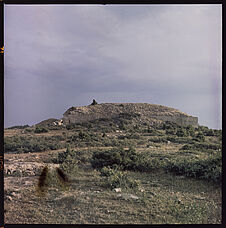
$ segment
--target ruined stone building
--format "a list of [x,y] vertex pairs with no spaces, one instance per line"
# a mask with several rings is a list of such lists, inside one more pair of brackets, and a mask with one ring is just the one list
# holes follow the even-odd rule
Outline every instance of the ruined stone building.
[[84,122],[91,121],[103,118],[108,119],[117,117],[121,114],[135,114],[139,117],[139,121],[144,122],[150,123],[162,121],[170,121],[176,123],[180,125],[187,125],[198,126],[198,117],[194,117],[180,111],[176,109],[160,105],[144,103],[103,103],[101,104],[92,105],[77,107],[72,107],[67,110],[63,115],[63,122],[65,125],[73,123],[80,123]]

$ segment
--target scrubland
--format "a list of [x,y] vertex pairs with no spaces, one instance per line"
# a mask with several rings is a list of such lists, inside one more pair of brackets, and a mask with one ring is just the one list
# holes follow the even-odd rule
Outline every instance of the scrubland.
[[[131,124],[129,115],[122,118],[111,120],[103,119],[91,122],[61,126],[42,125],[38,126],[16,126],[4,130],[5,170],[5,223],[10,224],[145,224],[220,224],[222,219],[222,193],[221,189],[222,173],[222,131],[210,129],[206,127],[180,126],[171,122],[157,123],[151,126],[146,123]],[[40,176],[44,167],[46,167],[47,173],[42,187],[39,186]],[[57,174],[57,168],[61,170],[68,180],[61,180]]]

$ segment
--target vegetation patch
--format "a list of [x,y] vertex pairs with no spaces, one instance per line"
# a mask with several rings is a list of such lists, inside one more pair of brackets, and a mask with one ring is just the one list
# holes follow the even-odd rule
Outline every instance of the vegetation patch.
[[62,148],[65,146],[64,144],[59,142],[60,141],[56,139],[57,137],[58,136],[46,137],[40,137],[22,136],[14,136],[10,137],[5,137],[4,142],[4,151],[7,152],[16,152],[20,153],[35,152],[39,152],[49,150],[54,150]]
[[133,179],[128,176],[127,173],[117,169],[118,168],[103,167],[100,171],[100,175],[103,177],[104,181],[103,186],[111,189],[118,188],[130,188],[134,189],[138,187],[139,185],[139,181]]
[[181,150],[194,150],[203,151],[212,150],[216,150],[220,151],[222,147],[221,144],[211,143],[205,142],[201,143],[197,143],[197,142],[191,145],[189,145],[187,144],[182,147]]
[[48,132],[48,129],[44,127],[38,126],[37,126],[34,131],[34,133],[43,133]]
[[178,157],[170,160],[165,167],[165,170],[176,174],[183,175],[190,177],[211,180],[215,182],[220,183],[222,179],[222,157],[221,152],[217,154],[209,155],[207,159],[206,157],[205,159],[193,156],[191,157]]
[[6,129],[25,129],[31,126],[27,125],[15,125],[17,126],[13,126]]
[[[15,126],[11,129],[5,129],[4,146],[5,152],[15,152],[5,154],[6,158],[5,162],[6,172],[22,160],[27,163],[43,165],[48,162],[49,170],[46,180],[47,184],[45,198],[37,197],[34,191],[35,177],[26,172],[18,176],[9,173],[5,179],[8,189],[5,195],[6,205],[10,205],[10,210],[7,209],[5,220],[9,223],[87,224],[217,224],[221,223],[221,213],[222,201],[221,192],[222,170],[222,131],[204,127],[182,126],[169,122],[147,122],[138,115],[131,115],[126,113],[111,119],[104,118],[93,121],[65,126],[55,125],[47,121],[42,126],[30,127],[20,127]],[[59,176],[59,170],[68,178],[68,185],[64,185]],[[41,153],[17,155],[13,153],[27,153],[29,152],[43,152]],[[16,200],[17,194],[23,194],[20,199]],[[19,193],[13,191],[20,188]],[[48,131],[39,130],[44,128]],[[49,151],[59,149],[59,151]],[[21,207],[25,208],[21,212]]]
[[94,152],[91,161],[93,168],[95,168],[99,169],[105,167],[112,167],[110,168],[118,167],[122,170],[130,170],[143,172],[147,172],[160,168],[162,165],[163,161],[157,158],[152,158],[149,153],[140,153],[136,152],[134,148],[125,149],[118,147],[120,148],[115,148],[105,151],[98,151]]

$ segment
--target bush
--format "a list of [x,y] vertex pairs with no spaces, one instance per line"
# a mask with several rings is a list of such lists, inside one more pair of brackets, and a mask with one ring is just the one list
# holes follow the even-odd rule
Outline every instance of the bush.
[[93,157],[92,158],[91,163],[94,168],[103,168],[104,166],[108,166],[112,167],[114,164],[119,165],[121,165],[122,161],[122,155],[125,149],[115,148],[107,151],[97,151],[93,153]]
[[120,187],[121,188],[135,188],[139,186],[139,182],[128,177],[128,175],[124,172],[117,169],[113,169],[109,167],[105,167],[100,170],[101,175],[104,179],[105,183],[104,184],[105,187],[112,189]]
[[43,133],[48,132],[48,129],[44,127],[41,127],[37,126],[34,131],[34,133]]
[[201,131],[199,132],[198,133],[195,137],[194,140],[201,142],[204,142],[205,140],[205,136],[204,135]]
[[161,167],[162,165],[162,161],[161,161],[157,158],[151,158],[150,154],[146,153],[139,154],[132,148],[131,147],[128,151],[122,148],[113,148],[113,149],[106,151],[100,151],[94,152],[92,157],[91,159],[91,163],[94,168],[100,169],[104,167],[108,167],[113,168],[116,166],[121,168],[123,170],[128,170],[144,172],[148,172]]
[[166,129],[166,134],[169,135],[175,135],[176,134],[176,130],[174,129]]
[[213,154],[215,155],[211,155],[206,159],[194,158],[194,157],[183,159],[185,158],[181,159],[180,158],[170,161],[167,162],[169,163],[165,166],[165,170],[173,173],[202,179],[206,179],[211,180],[215,182],[221,182],[222,178],[222,158],[221,154]]
[[214,130],[213,129],[209,129],[206,133],[206,136],[214,136],[215,134],[214,135]]
[[179,126],[179,125],[173,122],[167,121],[163,123],[161,127],[163,130],[168,130],[166,129],[171,130],[176,130]]
[[16,152],[20,153],[25,152],[23,153],[32,152],[39,152],[47,150],[52,150],[59,149],[64,147],[64,144],[56,141],[59,141],[57,140],[56,140],[55,136],[49,137],[36,137],[18,136],[15,136],[11,137],[5,137],[4,140],[4,151],[7,152]]
[[149,142],[160,143],[167,143],[168,139],[167,141],[167,137],[163,136],[162,137],[156,136],[152,137],[150,137],[149,140]]
[[195,143],[193,146],[194,148],[202,151],[205,150],[217,150],[221,149],[221,144],[206,143],[204,142],[202,143]]
[[63,163],[60,166],[61,169],[68,175],[72,177],[74,177],[76,174],[78,170],[78,165],[77,167],[78,161],[76,159],[72,159],[71,156],[67,156]]
[[214,130],[214,135],[218,137],[220,138],[218,139],[222,139],[222,130],[220,130],[214,129],[213,132]]
[[29,133],[33,132],[33,129],[29,128],[26,128],[25,131],[27,133]]
[[183,146],[179,149],[182,150],[190,150],[194,148],[192,145],[187,144]]
[[190,138],[186,137],[171,136],[168,136],[166,139],[171,142],[181,144],[187,143],[192,144],[194,143],[194,140]]
[[74,129],[75,125],[73,124],[68,124],[67,126],[66,124],[66,129],[69,130],[70,130]]
[[66,151],[65,151],[58,153],[57,162],[58,163],[60,164],[60,168],[62,168],[65,173],[66,171],[66,174],[72,176],[77,172],[78,168],[77,163],[78,165],[78,159],[76,159],[76,151],[75,151],[69,147],[67,147]]
[[82,131],[80,131],[78,136],[79,136],[80,139],[84,139],[90,136]]
[[123,135],[119,135],[118,138],[119,139],[123,140],[126,139],[141,139],[141,136],[140,135],[135,133],[130,133],[132,134]]
[[52,130],[50,131],[55,130],[61,130],[65,127],[61,125],[50,126],[52,125],[48,126],[48,130]]
[[10,127],[7,129],[24,129],[30,127],[29,125],[18,125]]
[[194,137],[195,135],[195,129],[192,125],[188,125],[186,128],[187,134],[190,136]]
[[197,132],[203,133],[201,134],[206,135],[209,131],[208,127],[204,126],[199,126],[197,130],[199,131]]
[[69,154],[70,154],[70,155],[74,153],[73,149],[72,151],[68,146],[66,150],[67,151],[59,152],[58,155],[58,160],[57,158],[58,162],[58,163],[62,164],[66,159]]
[[179,128],[176,133],[177,136],[179,137],[183,137],[187,136],[187,134],[186,129],[182,128]]

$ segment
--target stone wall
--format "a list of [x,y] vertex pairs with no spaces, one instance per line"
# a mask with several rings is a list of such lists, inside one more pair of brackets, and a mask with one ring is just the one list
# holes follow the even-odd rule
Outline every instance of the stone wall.
[[63,122],[65,125],[73,123],[81,123],[90,121],[95,120],[102,118],[112,118],[118,116],[116,115],[101,115],[97,113],[98,114],[87,114],[77,113],[75,114],[64,114],[63,117]]
[[185,126],[186,125],[198,126],[198,117],[187,116],[183,115],[178,115],[174,116],[154,116],[150,117],[158,120],[167,121],[168,121],[176,123],[179,125]]

